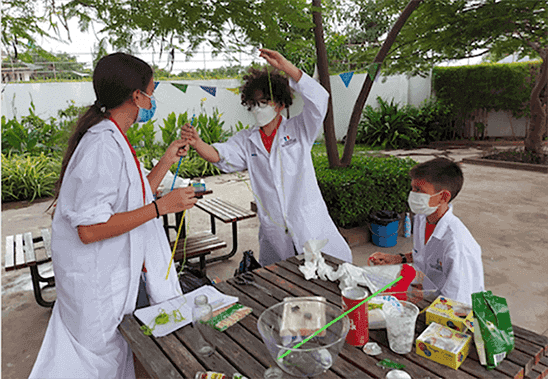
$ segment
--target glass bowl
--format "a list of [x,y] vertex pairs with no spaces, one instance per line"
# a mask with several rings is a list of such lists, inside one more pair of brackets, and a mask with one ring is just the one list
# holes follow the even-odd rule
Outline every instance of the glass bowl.
[[345,342],[346,336],[349,330],[349,320],[346,316],[335,322],[305,343],[300,346],[296,346],[310,336],[339,317],[343,312],[341,308],[326,302],[324,298],[288,298],[283,301],[265,310],[258,319],[258,328],[263,340],[269,351],[271,356],[281,369],[291,375],[298,377],[310,377],[319,375],[328,370],[337,358]]

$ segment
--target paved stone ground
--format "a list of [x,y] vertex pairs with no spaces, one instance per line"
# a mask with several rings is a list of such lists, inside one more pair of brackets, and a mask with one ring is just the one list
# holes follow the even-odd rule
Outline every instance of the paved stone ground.
[[[513,323],[541,334],[548,336],[548,284],[546,273],[548,269],[547,249],[548,245],[548,174],[500,168],[462,164],[465,177],[464,187],[454,202],[454,212],[466,225],[482,247],[486,289],[508,300]],[[33,296],[29,270],[21,269],[16,271],[2,272],[2,378],[9,379],[25,378],[29,375],[43,339],[51,311],[36,304]],[[49,206],[49,201],[37,201],[31,204],[19,203],[15,209],[11,203],[2,210],[2,243],[4,247],[5,236],[28,231],[38,235],[40,228],[51,226],[51,217],[43,211]],[[224,279],[231,278],[244,250],[250,249],[258,254],[258,219],[254,218],[239,223],[239,251],[231,260],[208,265],[208,277]],[[351,245],[355,265],[365,265],[368,257],[375,251],[385,251],[394,253],[411,251],[413,241],[399,236],[397,245],[392,248],[380,248],[370,243],[366,227],[341,231]],[[210,196],[217,196],[246,208],[250,206],[253,197],[245,183],[232,173],[206,179],[206,185],[215,192]],[[466,157],[477,157],[482,151],[477,148],[444,149],[421,149],[410,151],[390,151],[391,155],[408,156],[420,162],[439,156],[447,156],[458,161]],[[209,228],[209,216],[196,208],[190,212],[189,233]],[[217,223],[218,235],[230,245],[231,237],[230,226]],[[51,264],[43,264],[40,270],[51,271]],[[3,264],[5,250],[3,246],[1,256]]]

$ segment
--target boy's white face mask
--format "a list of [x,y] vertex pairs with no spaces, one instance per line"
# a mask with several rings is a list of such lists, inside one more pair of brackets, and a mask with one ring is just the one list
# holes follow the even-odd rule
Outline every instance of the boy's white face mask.
[[255,118],[257,126],[261,127],[269,123],[276,117],[277,113],[275,109],[275,106],[267,104],[260,104],[253,107],[251,111]]
[[431,215],[438,209],[439,205],[434,207],[430,207],[429,203],[431,196],[435,196],[439,194],[444,191],[441,191],[437,193],[432,195],[416,192],[409,192],[408,203],[412,212],[416,214],[423,214],[427,216]]

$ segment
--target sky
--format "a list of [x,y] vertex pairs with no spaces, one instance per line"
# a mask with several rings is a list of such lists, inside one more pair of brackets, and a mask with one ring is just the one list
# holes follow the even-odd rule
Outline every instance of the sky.
[[[91,28],[88,32],[79,32],[77,20],[69,20],[69,26],[71,41],[68,40],[66,31],[61,31],[63,41],[59,41],[49,38],[40,38],[36,41],[41,47],[50,52],[59,53],[67,53],[72,56],[76,57],[78,62],[86,63],[86,68],[92,69],[92,53],[94,46],[98,44],[99,40]],[[183,53],[175,52],[175,61],[172,73],[177,74],[181,71],[194,71],[198,69],[211,69],[238,64],[239,63],[229,61],[221,55],[214,58],[210,53],[210,46],[202,45],[188,63]],[[160,68],[166,69],[168,64],[167,54],[162,54],[161,60],[159,53],[148,49],[135,54],[136,55],[150,64],[154,64]],[[253,60],[258,61],[262,61],[257,52],[253,55],[238,54],[235,58],[240,61],[243,66],[249,65]],[[41,26],[47,31],[47,25]],[[109,53],[115,52],[110,49]]]

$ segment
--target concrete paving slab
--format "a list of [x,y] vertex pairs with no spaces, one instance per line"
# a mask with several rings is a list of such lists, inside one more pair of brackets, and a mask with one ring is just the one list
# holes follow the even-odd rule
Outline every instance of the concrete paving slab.
[[[507,299],[513,323],[541,334],[548,335],[548,262],[546,255],[548,248],[548,234],[546,230],[548,223],[548,178],[546,174],[483,166],[462,164],[465,177],[464,187],[454,202],[454,212],[465,224],[482,247],[486,289]],[[28,268],[15,271],[2,272],[2,378],[15,379],[27,377],[31,370],[40,347],[52,311],[39,306],[34,300]],[[50,203],[46,200],[33,202],[30,206],[2,210],[2,246],[7,235],[29,231],[38,235],[40,228],[51,226],[51,217],[44,211]],[[239,222],[239,252],[230,260],[208,265],[208,277],[224,280],[232,277],[244,250],[252,250],[259,255],[258,232],[259,223],[257,217]],[[355,265],[366,265],[369,256],[376,251],[395,253],[411,251],[413,238],[405,239],[400,233],[397,245],[392,248],[377,247],[370,242],[366,229],[341,230],[350,240]],[[205,179],[206,186],[215,192],[209,197],[219,197],[248,209],[253,197],[246,184],[235,173]],[[439,156],[447,156],[457,161],[465,157],[478,156],[481,150],[476,148],[458,149],[447,148],[442,150],[414,151],[398,151],[397,156],[408,156],[420,162]],[[189,211],[189,233],[209,229],[209,216],[197,209]],[[217,222],[217,234],[231,245],[231,227]],[[3,262],[5,251],[4,246],[0,257]],[[47,264],[40,267],[45,270],[49,269]],[[241,173],[242,178],[247,178],[247,173]]]

